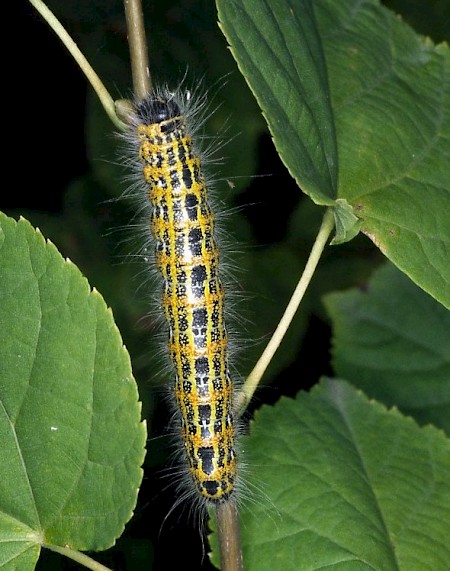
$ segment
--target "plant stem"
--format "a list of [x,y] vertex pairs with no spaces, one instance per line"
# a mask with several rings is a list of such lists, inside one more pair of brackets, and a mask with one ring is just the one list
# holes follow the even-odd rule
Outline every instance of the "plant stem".
[[118,128],[123,130],[127,126],[116,116],[114,101],[104,85],[76,44],[53,13],[50,10],[41,0],[28,0],[41,15],[50,27],[57,35],[79,66],[91,84],[100,100],[106,112],[112,121]]
[[85,554],[67,547],[62,547],[56,545],[44,544],[43,547],[63,555],[81,564],[85,567],[94,571],[112,571],[111,569],[95,561]]
[[250,401],[258,385],[260,380],[284,337],[296,312],[313,275],[330,234],[334,226],[334,220],[332,211],[329,207],[325,213],[317,236],[303,272],[296,288],[276,329],[273,335],[254,368],[248,377],[236,399],[235,408],[237,415],[242,414]]
[[242,571],[243,567],[242,552],[241,553],[238,511],[235,502],[230,501],[226,503],[217,505],[216,509],[218,536],[220,552],[221,566],[221,571]]
[[141,0],[124,0],[124,4],[127,26],[129,48],[134,90],[137,97],[142,98],[146,96],[151,90],[151,78],[148,57],[148,52]]

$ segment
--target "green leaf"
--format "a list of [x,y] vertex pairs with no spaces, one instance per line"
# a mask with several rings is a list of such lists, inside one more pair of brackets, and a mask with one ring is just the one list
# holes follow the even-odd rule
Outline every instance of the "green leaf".
[[[91,291],[87,281],[69,260],[64,260],[53,245],[47,241],[22,218],[19,222],[0,214],[0,365],[0,439],[2,450],[0,469],[0,535],[12,556],[30,549],[30,545],[53,544],[84,550],[99,550],[112,546],[132,514],[142,476],[141,465],[144,457],[145,427],[140,420],[140,405],[129,359],[110,311],[97,291]],[[20,569],[33,568],[30,563]]]
[[450,312],[418,288],[405,276],[390,264],[384,266],[375,273],[368,284],[367,290],[354,289],[325,296],[325,304],[333,322],[334,333],[333,342],[334,367],[337,374],[349,380],[365,391],[368,395],[391,405],[396,405],[405,413],[413,415],[420,423],[431,422],[443,428],[450,434]]
[[315,4],[326,57],[339,151],[339,196],[351,203],[362,222],[362,231],[370,237],[386,256],[419,285],[450,309],[450,219],[448,212],[450,208],[449,166],[450,154],[450,53],[447,45],[434,46],[431,41],[420,37],[391,12],[374,1],[345,0],[337,2],[321,0]]
[[435,46],[430,40],[422,38],[376,0],[298,0],[275,0],[271,2],[217,0],[221,25],[240,68],[256,97],[268,122],[277,149],[291,174],[306,193],[318,204],[330,204],[330,199],[345,199],[361,222],[361,229],[386,256],[421,287],[450,309],[450,188],[448,184],[450,155],[450,52],[447,45]]
[[326,379],[309,394],[301,392],[295,400],[283,398],[273,407],[264,406],[256,413],[250,436],[243,439],[242,447],[247,454],[248,472],[245,480],[255,485],[257,498],[241,511],[241,529],[245,570],[317,571],[325,569],[366,571],[447,571],[450,558],[450,441],[434,427],[419,428],[412,419],[404,417],[396,410],[387,411],[384,406],[367,398],[343,381]]
[[233,54],[240,68],[262,109],[272,134],[276,148],[291,174],[302,188],[318,204],[332,204],[337,192],[337,155],[334,125],[330,103],[325,60],[311,2],[306,0],[302,2],[246,0],[239,1],[217,0],[220,26],[228,40]]
[[[0,568],[4,571],[16,571],[33,569],[38,559],[40,550],[40,535],[15,518],[11,518],[1,510],[0,515]],[[3,450],[3,430],[0,434],[0,442]],[[0,495],[2,495],[2,485],[0,488]]]
[[361,223],[354,213],[353,209],[345,199],[337,199],[335,207],[334,206],[333,211],[335,222],[335,236],[332,241],[331,244],[335,245],[344,243],[353,239],[359,232],[361,225]]

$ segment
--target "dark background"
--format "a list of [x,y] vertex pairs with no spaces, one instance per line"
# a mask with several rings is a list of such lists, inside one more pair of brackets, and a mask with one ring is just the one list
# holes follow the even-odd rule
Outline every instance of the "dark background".
[[[149,423],[149,439],[144,478],[135,515],[114,548],[93,557],[116,570],[169,569],[181,566],[210,570],[207,554],[199,565],[204,550],[198,529],[186,508],[166,516],[174,502],[173,490],[160,475],[167,464],[168,437],[167,433],[168,413],[161,364],[153,355],[160,344],[148,300],[140,293],[139,268],[125,260],[130,250],[124,228],[133,216],[132,205],[116,200],[125,189],[116,138],[110,124],[80,70],[52,32],[26,1],[14,5],[13,24],[17,43],[11,46],[9,91],[3,119],[12,144],[5,137],[6,155],[0,209],[13,217],[24,216],[56,244],[61,253],[76,263],[111,307],[130,353],[143,404],[143,413]],[[223,104],[206,127],[213,133],[227,121],[227,137],[234,137],[223,153],[229,157],[219,174],[234,184],[220,183],[219,210],[239,209],[223,218],[223,227],[231,243],[230,256],[236,268],[235,286],[247,299],[236,306],[243,319],[232,326],[239,330],[237,345],[246,346],[235,364],[245,378],[272,332],[293,289],[320,223],[321,211],[302,196],[276,154],[259,111],[235,65],[218,28],[214,3],[208,0],[144,1],[153,81],[176,85],[187,69],[189,77],[202,78],[207,88],[231,71],[225,86],[217,91],[217,101]],[[366,238],[361,237],[323,257],[307,301],[264,380],[264,386],[257,394],[253,407],[275,402],[281,393],[293,396],[300,389],[308,389],[324,374],[330,373],[330,328],[319,298],[327,291],[363,283],[381,258]],[[129,96],[131,87],[122,3],[116,0],[55,0],[48,3],[78,43],[115,98]],[[418,32],[429,36],[436,42],[450,39],[450,1],[396,0],[384,3],[402,15]],[[80,566],[44,550],[37,568],[43,570],[76,569]]]

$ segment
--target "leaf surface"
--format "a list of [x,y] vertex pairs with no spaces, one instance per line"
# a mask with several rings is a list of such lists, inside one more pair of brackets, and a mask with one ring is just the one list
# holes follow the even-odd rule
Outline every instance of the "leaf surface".
[[242,444],[248,468],[245,478],[251,491],[254,485],[254,501],[242,509],[241,530],[245,569],[313,571],[328,569],[347,571],[379,570],[388,571],[446,571],[450,557],[450,442],[442,432],[431,426],[420,428],[414,421],[367,398],[344,381],[324,379],[308,394],[301,392],[295,400],[283,398],[273,407],[264,406],[257,412],[248,437],[244,438]]
[[[112,317],[99,292],[91,290],[87,281],[69,260],[64,260],[53,245],[23,219],[18,222],[1,214],[0,220],[0,324],[0,440],[2,444],[2,461],[0,465],[0,532],[5,548],[19,555],[29,549],[31,543],[63,545],[82,550],[99,550],[112,546],[132,514],[142,476],[141,465],[144,457],[145,427],[140,418],[140,405],[128,355]],[[20,569],[32,568],[30,555],[28,564]]]

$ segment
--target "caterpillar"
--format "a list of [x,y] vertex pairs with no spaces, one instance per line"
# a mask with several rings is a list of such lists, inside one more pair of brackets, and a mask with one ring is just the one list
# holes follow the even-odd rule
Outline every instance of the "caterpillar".
[[209,203],[206,179],[202,171],[201,153],[194,142],[195,128],[190,124],[203,101],[196,105],[189,102],[189,94],[173,93],[163,89],[154,91],[136,104],[130,119],[132,132],[130,138],[139,161],[133,165],[140,170],[149,207],[149,226],[154,239],[156,265],[162,278],[162,308],[168,328],[168,348],[175,375],[174,393],[180,421],[180,429],[188,471],[199,499],[216,504],[232,498],[237,478],[236,431],[233,416],[233,387],[228,364],[228,340],[224,317],[224,292],[219,273],[219,254],[215,236],[214,217]]

